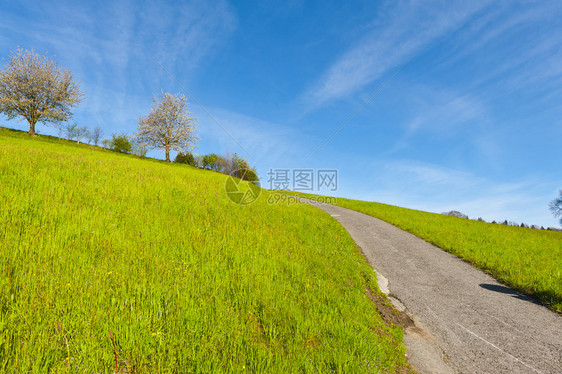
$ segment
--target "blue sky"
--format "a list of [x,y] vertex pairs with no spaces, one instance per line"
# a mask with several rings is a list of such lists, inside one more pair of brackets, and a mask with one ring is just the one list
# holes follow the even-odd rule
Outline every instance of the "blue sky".
[[[101,126],[107,138],[112,133],[135,132],[139,116],[148,114],[154,92],[165,91],[192,95],[191,108],[198,120],[198,154],[236,152],[256,166],[266,188],[268,169],[311,168],[338,169],[339,185],[335,195],[398,205],[435,212],[457,209],[470,216],[556,227],[557,221],[547,209],[562,187],[561,147],[562,119],[562,3],[555,1],[245,1],[138,2],[128,1],[0,1],[0,56],[5,57],[18,46],[54,56],[59,64],[73,71],[87,98],[75,111],[75,121],[88,127]],[[1,116],[0,123],[13,128],[27,129],[26,122],[7,121]],[[38,133],[55,134],[53,127],[38,125]],[[162,157],[156,150],[150,155]],[[330,141],[322,145],[338,129]]]

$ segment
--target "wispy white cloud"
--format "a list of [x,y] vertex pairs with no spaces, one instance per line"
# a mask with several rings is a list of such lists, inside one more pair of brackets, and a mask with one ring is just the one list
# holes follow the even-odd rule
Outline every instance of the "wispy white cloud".
[[406,62],[411,58],[422,51],[425,47],[442,36],[460,27],[476,13],[487,5],[489,1],[475,1],[471,2],[459,1],[435,1],[430,3],[417,1],[394,2],[383,17],[384,21],[374,24],[371,31],[363,39],[346,51],[336,60],[313,86],[305,93],[304,98],[310,105],[317,106],[329,101],[340,98],[353,93],[381,77],[390,70]]
[[[362,186],[371,185],[371,189],[359,189],[355,187],[348,191],[349,186],[342,180],[343,185],[340,192],[344,195],[363,200],[376,201],[410,208],[439,213],[457,209],[472,218],[481,217],[488,221],[502,221],[506,219],[515,222],[557,227],[556,218],[549,219],[548,204],[556,194],[556,190],[561,180],[548,180],[544,177],[536,178],[531,176],[512,181],[503,181],[477,175],[471,172],[443,167],[438,165],[408,160],[397,160],[397,161],[375,162],[372,168],[378,172],[372,175],[370,183]],[[349,182],[350,186],[354,184],[353,180]]]
[[438,185],[447,188],[462,186],[463,189],[472,188],[483,181],[467,172],[459,171],[434,165],[417,162],[392,161],[382,164],[383,168],[387,171],[392,171],[393,174],[400,174],[408,177],[414,183],[433,186]]
[[[225,0],[170,3],[149,1],[142,4],[129,0],[115,2],[103,1],[94,3],[70,1],[60,1],[47,4],[24,0],[21,5],[23,10],[16,13],[0,10],[0,29],[13,34],[21,47],[55,55],[58,64],[72,70],[76,79],[81,81],[86,97],[86,104],[77,108],[75,118],[83,124],[94,126],[100,124],[106,128],[106,132],[120,131],[133,132],[139,116],[148,110],[153,94],[163,88],[180,90],[149,56],[153,56],[185,84],[203,63],[204,59],[212,55],[236,28],[237,20],[235,13]],[[0,47],[6,50],[12,50],[19,46],[2,43]]]
[[438,91],[427,88],[417,92],[420,92],[422,98],[417,100],[419,103],[414,118],[410,120],[406,128],[407,135],[410,135],[418,131],[436,131],[444,135],[448,135],[459,127],[475,119],[484,120],[487,115],[486,105],[478,99],[469,95],[455,95],[451,93],[443,91]]
[[235,29],[237,25],[237,17],[226,1],[221,0],[212,2],[198,1],[185,2],[178,4],[164,4],[158,1],[152,2],[140,8],[139,24],[136,29],[137,35],[146,41],[143,45],[147,52],[154,54],[157,59],[168,66],[174,66],[180,62],[182,69],[191,69],[199,65],[203,57],[213,52]]
[[[447,45],[448,52],[438,63],[436,69],[445,67],[463,66],[464,75],[472,78],[470,84],[465,85],[467,90],[490,90],[490,85],[507,91],[524,90],[533,86],[556,85],[562,77],[562,72],[559,67],[562,63],[559,46],[562,42],[562,36],[553,32],[553,27],[559,24],[559,20],[562,15],[562,6],[556,2],[497,2],[479,14],[460,32]],[[463,61],[474,59],[478,55],[475,66],[464,66]]]
[[435,89],[430,86],[410,85],[408,94],[401,98],[406,108],[401,115],[401,119],[397,123],[401,133],[392,146],[380,156],[386,157],[394,156],[406,150],[420,145],[420,142],[428,142],[439,143],[442,147],[444,142],[461,139],[465,142],[472,141],[472,147],[477,147],[487,156],[497,158],[501,155],[500,148],[495,133],[499,131],[498,126],[492,126],[493,116],[491,109],[484,101],[471,94],[458,94],[450,89]]
[[293,128],[259,119],[246,115],[219,108],[206,108],[216,120],[218,124],[203,113],[198,117],[200,138],[207,140],[201,144],[201,152],[227,152],[232,153],[236,152],[240,155],[248,158],[252,165],[256,165],[262,172],[269,168],[288,167],[287,161],[302,158],[306,149],[303,145],[312,143],[301,132]]
[[[28,44],[39,45],[53,53],[61,52],[65,59],[71,59],[78,65],[94,62],[104,66],[104,70],[113,70],[117,73],[124,73],[140,64],[152,63],[147,54],[153,55],[158,60],[172,70],[178,69],[177,63],[181,63],[181,72],[186,73],[198,67],[204,57],[212,53],[216,47],[236,29],[236,17],[226,1],[218,0],[213,2],[192,1],[173,4],[154,1],[145,2],[142,6],[132,1],[109,2],[98,4],[94,7],[85,3],[72,2],[52,4],[44,9],[40,21],[35,20],[31,23],[24,18],[13,17],[9,14],[1,15],[6,21],[2,27],[8,27],[21,33],[21,26],[9,26],[14,22],[29,23],[25,37]],[[35,4],[28,4],[30,11],[35,8]],[[121,75],[129,79],[126,73]]]

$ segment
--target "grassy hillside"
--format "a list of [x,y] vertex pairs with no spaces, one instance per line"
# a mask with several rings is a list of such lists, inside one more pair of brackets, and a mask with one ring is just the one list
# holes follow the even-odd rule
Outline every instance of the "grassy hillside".
[[[403,208],[379,203],[337,198],[335,205],[361,212],[386,221],[470,262],[489,273],[497,279],[524,293],[535,297],[547,306],[562,313],[562,232],[535,230],[476,221]],[[309,197],[314,195],[289,192],[294,195]]]
[[28,138],[25,134],[0,128],[0,372],[20,373],[35,372],[142,373],[225,372],[407,372],[400,328],[386,325],[365,292],[368,288],[378,292],[373,273],[344,229],[324,213],[308,205],[267,205],[267,192],[253,205],[241,206],[229,202],[223,190],[226,176],[185,166],[140,159],[44,137]]

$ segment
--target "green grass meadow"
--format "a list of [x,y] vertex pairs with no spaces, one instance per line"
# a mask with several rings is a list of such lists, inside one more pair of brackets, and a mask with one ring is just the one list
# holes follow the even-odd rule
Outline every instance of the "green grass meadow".
[[[476,221],[438,214],[408,209],[379,203],[337,198],[334,203],[339,206],[367,214],[385,221],[413,234],[467,261],[484,270],[500,281],[528,295],[535,297],[546,306],[558,312],[562,312],[562,233],[551,231],[537,230]],[[289,192],[298,196],[319,198],[321,196]]]
[[[29,138],[23,133],[0,128],[0,373],[231,373],[408,372],[401,328],[386,324],[365,292],[368,288],[378,293],[375,276],[345,230],[327,214],[307,204],[267,204],[268,191],[263,191],[258,201],[245,207],[231,203],[224,192],[226,176],[186,166],[147,160],[46,137]],[[559,247],[548,249],[560,251],[560,237],[552,237]],[[543,271],[551,268],[544,257]]]

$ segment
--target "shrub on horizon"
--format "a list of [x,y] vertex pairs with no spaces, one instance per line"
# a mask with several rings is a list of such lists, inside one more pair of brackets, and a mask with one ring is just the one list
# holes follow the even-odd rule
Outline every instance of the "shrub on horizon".
[[122,153],[130,153],[132,149],[132,144],[126,134],[122,134],[118,135],[114,134],[113,133],[112,138],[110,145],[110,149],[117,152]]
[[176,157],[174,161],[176,163],[186,164],[191,166],[195,166],[196,165],[195,161],[195,157],[189,152],[183,153],[184,152],[179,152]]

